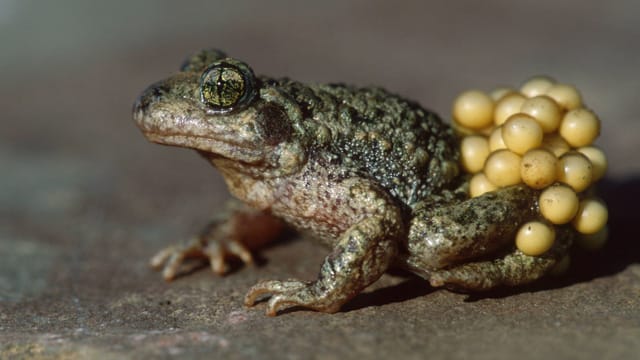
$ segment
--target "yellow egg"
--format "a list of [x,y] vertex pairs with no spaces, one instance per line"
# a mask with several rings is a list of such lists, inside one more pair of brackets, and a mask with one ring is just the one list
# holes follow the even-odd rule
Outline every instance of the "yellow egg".
[[482,129],[490,125],[491,125],[493,119],[494,103],[492,99],[488,95],[481,91],[475,90],[470,90],[459,95],[454,102],[453,111],[454,120],[459,124],[470,129]]
[[600,121],[593,112],[585,108],[578,108],[567,112],[562,121],[559,130],[560,135],[573,147],[581,147],[590,145],[598,136],[600,131]]
[[522,94],[528,97],[533,97],[544,94],[553,86],[555,82],[552,78],[545,76],[537,76],[529,79],[521,86],[520,91]]
[[518,184],[521,180],[520,173],[520,167],[521,157],[518,155],[506,149],[504,150],[499,150],[491,154],[486,160],[484,172],[489,181],[497,186],[501,187]]
[[492,99],[497,102],[498,101],[505,96],[511,93],[515,92],[516,91],[512,89],[507,87],[500,87],[493,90],[489,94]]
[[557,157],[561,156],[570,150],[570,146],[559,134],[555,133],[545,134],[541,146],[542,147],[552,152]]
[[593,234],[581,234],[577,239],[577,244],[582,248],[589,251],[595,251],[601,249],[605,245],[608,238],[608,226],[605,225],[602,229]]
[[470,197],[476,197],[481,195],[485,193],[493,191],[497,189],[496,185],[495,185],[488,180],[484,173],[478,173],[473,176],[470,181],[469,186]]
[[543,138],[543,131],[539,124],[529,115],[519,113],[511,116],[502,126],[502,138],[508,149],[520,155],[531,149],[535,148],[541,145]]
[[503,127],[499,126],[495,128],[494,128],[489,137],[489,148],[491,152],[502,149],[506,149],[507,148],[502,138],[502,128]]
[[579,206],[579,200],[576,194],[571,188],[561,185],[557,185],[548,188],[542,192],[539,198],[539,205],[540,211],[544,218],[555,224],[565,224],[571,221],[577,213]]
[[506,95],[497,102],[495,107],[494,120],[495,125],[501,125],[511,116],[519,112],[522,106],[526,99],[524,96],[518,93],[511,93]]
[[538,189],[542,189],[554,183],[556,179],[558,166],[558,160],[554,154],[547,150],[543,149],[535,149],[526,152],[522,158],[520,170],[521,172],[522,181],[531,188]]
[[520,228],[516,236],[516,247],[523,253],[530,256],[538,256],[543,254],[553,246],[555,239],[555,231],[553,227],[538,221],[533,221],[525,224]]
[[582,100],[581,96],[579,92],[574,86],[566,84],[555,84],[546,91],[546,95],[553,99],[562,107],[567,110],[572,110],[582,106]]
[[464,169],[470,173],[475,173],[481,171],[483,168],[485,161],[489,155],[489,145],[486,137],[478,135],[471,135],[463,138],[461,142],[461,162]]
[[547,96],[541,95],[542,96],[537,96],[527,99],[522,105],[521,112],[529,115],[535,119],[539,123],[542,128],[543,132],[548,133],[552,132],[558,129],[564,112],[562,110],[555,101]]
[[608,165],[606,156],[602,150],[597,147],[593,146],[586,147],[581,147],[576,150],[581,153],[587,157],[590,161],[592,165],[593,177],[593,182],[597,181],[605,175],[606,171]]
[[607,222],[608,218],[608,210],[606,206],[602,201],[592,198],[587,198],[580,202],[580,205],[577,213],[572,223],[575,229],[582,234],[594,234],[603,229]]
[[570,152],[559,158],[558,171],[558,181],[559,181],[572,187],[577,192],[581,192],[588,188],[592,183],[593,176],[592,165],[586,156],[578,152]]

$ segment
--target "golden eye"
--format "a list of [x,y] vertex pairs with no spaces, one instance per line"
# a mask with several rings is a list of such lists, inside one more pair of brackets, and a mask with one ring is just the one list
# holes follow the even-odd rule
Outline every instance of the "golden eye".
[[255,81],[253,73],[250,68],[241,62],[230,59],[226,59],[215,63],[205,70],[201,78],[201,101],[214,111],[221,112],[227,112],[238,108],[246,104],[251,101],[255,93],[254,84]]

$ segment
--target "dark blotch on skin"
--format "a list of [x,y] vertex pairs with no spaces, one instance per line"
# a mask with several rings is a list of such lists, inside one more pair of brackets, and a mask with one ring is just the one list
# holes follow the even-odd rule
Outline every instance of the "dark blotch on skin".
[[261,135],[267,145],[276,145],[289,139],[292,131],[292,129],[286,113],[281,107],[272,103],[264,103],[258,107],[256,122],[257,130]]

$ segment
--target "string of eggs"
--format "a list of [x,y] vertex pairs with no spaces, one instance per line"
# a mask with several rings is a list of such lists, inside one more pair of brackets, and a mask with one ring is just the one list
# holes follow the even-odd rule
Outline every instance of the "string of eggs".
[[473,174],[469,184],[470,196],[475,197],[499,188],[523,183],[530,187],[541,191],[538,204],[542,219],[529,222],[521,226],[515,238],[516,247],[525,254],[533,256],[542,255],[553,246],[555,239],[555,226],[570,223],[581,235],[577,242],[585,249],[595,250],[603,246],[607,237],[608,210],[604,202],[593,196],[589,190],[606,172],[607,160],[603,151],[593,144],[600,132],[600,120],[596,114],[584,106],[579,91],[573,86],[556,82],[550,77],[538,76],[528,80],[518,90],[499,88],[488,94],[477,90],[464,91],[454,100],[453,111],[454,125],[460,135],[461,165],[466,172]]

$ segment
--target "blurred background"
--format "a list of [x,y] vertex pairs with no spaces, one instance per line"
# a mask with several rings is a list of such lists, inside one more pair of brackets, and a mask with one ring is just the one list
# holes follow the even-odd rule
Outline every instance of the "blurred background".
[[[23,354],[62,350],[55,342],[41,340],[43,333],[54,334],[64,349],[94,351],[120,351],[105,343],[93,344],[94,335],[111,334],[125,349],[139,345],[131,336],[167,329],[167,318],[173,319],[172,329],[211,330],[229,323],[229,311],[262,322],[262,309],[245,312],[240,305],[242,293],[258,278],[314,277],[323,253],[311,245],[294,244],[292,249],[272,249],[268,270],[245,271],[218,281],[203,272],[168,286],[146,268],[145,261],[156,249],[194,233],[229,197],[219,175],[191,152],[148,144],[131,121],[130,109],[136,97],[147,85],[176,71],[184,57],[204,47],[216,47],[250,64],[257,73],[309,82],[344,82],[359,85],[377,85],[412,99],[448,118],[452,101],[459,92],[471,88],[489,90],[500,85],[517,86],[531,75],[546,74],[579,87],[587,105],[599,113],[604,127],[598,144],[606,150],[610,163],[607,181],[613,215],[622,223],[618,235],[626,234],[635,213],[632,203],[638,199],[638,172],[640,168],[639,114],[640,3],[633,1],[410,1],[166,1],[36,1],[0,0],[0,299],[0,350]],[[601,272],[588,275],[587,280],[615,277],[594,291],[598,312],[610,301],[618,305],[602,316],[630,331],[615,334],[621,348],[631,349],[625,341],[639,335],[637,255],[632,254]],[[450,299],[462,303],[456,294],[425,296],[421,293],[388,306],[389,316],[407,310],[445,312]],[[375,337],[361,337],[348,345],[362,354],[383,354],[380,343],[411,353],[401,345]],[[456,355],[473,354],[483,346],[480,325],[459,341],[467,343]],[[595,330],[582,336],[568,331],[571,345],[607,331],[591,322]],[[413,324],[422,334],[456,332],[456,327],[437,329],[425,323]],[[470,312],[467,319],[512,334],[512,327],[476,319]],[[581,350],[565,346],[591,359],[599,343],[592,343]],[[190,318],[175,313],[176,309],[192,308],[207,305]],[[564,319],[577,329],[584,325],[581,312]],[[625,289],[617,300],[605,297],[620,283]],[[172,299],[174,308],[157,309],[157,299]],[[547,345],[554,340],[540,330],[534,340]],[[310,265],[289,261],[292,254],[308,256]],[[278,351],[266,336],[263,348],[248,340],[245,345]],[[299,312],[289,315],[304,322],[307,315],[318,321],[317,314]],[[164,337],[143,344],[151,355]],[[219,337],[208,337],[205,346],[224,347]],[[308,340],[290,322],[289,330],[300,342]],[[423,308],[441,298],[440,309]],[[572,297],[572,286],[562,286],[565,296]],[[255,325],[235,330],[239,337]],[[529,342],[523,336],[510,347]],[[513,326],[520,326],[518,317],[511,319]],[[625,254],[624,246],[611,254]],[[371,308],[364,300],[361,311]],[[227,343],[229,353],[238,349]],[[397,331],[407,328],[399,321]],[[417,334],[407,330],[404,338]],[[546,314],[557,317],[552,308]]]

